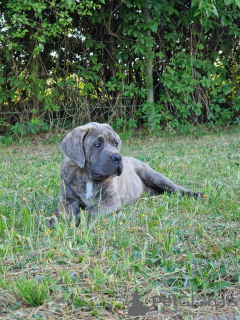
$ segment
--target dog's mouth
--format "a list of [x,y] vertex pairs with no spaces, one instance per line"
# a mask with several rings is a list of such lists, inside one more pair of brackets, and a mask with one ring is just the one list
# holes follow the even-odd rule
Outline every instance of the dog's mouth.
[[95,172],[92,172],[91,174],[93,179],[96,180],[101,180],[105,177],[104,176]]
[[117,176],[120,176],[121,175],[123,170],[123,166],[121,165],[119,165],[117,169]]
[[90,178],[94,180],[102,180],[107,178],[110,177],[120,176],[121,175],[123,170],[123,166],[122,165],[118,165],[118,166],[115,171],[111,174],[100,174],[95,171],[89,171],[90,175]]

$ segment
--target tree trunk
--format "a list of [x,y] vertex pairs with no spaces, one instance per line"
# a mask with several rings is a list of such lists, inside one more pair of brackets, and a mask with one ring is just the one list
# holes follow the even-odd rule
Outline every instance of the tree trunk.
[[[153,104],[154,102],[153,82],[153,60],[152,56],[153,56],[152,52],[148,52],[146,58],[146,72],[147,76],[146,80],[147,90],[148,88],[147,100],[149,104]],[[146,1],[143,7],[143,13],[145,21],[146,25],[150,19],[149,3]],[[153,113],[149,105],[148,116],[148,125],[151,130],[155,129],[154,128],[153,121]],[[146,33],[147,38],[150,39],[151,37],[151,31],[149,28]]]

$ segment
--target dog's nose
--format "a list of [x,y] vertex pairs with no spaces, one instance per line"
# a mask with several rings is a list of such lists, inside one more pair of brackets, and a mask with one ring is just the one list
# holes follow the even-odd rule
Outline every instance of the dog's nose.
[[117,164],[120,164],[122,160],[122,156],[119,154],[115,154],[111,156],[110,159]]

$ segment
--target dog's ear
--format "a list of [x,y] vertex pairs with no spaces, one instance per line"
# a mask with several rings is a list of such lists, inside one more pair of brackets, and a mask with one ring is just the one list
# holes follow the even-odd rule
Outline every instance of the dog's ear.
[[89,132],[91,128],[84,126],[79,126],[72,131],[68,133],[64,139],[61,142],[60,146],[66,156],[76,163],[80,168],[83,168],[85,164],[85,155],[83,147],[83,143],[85,138]]

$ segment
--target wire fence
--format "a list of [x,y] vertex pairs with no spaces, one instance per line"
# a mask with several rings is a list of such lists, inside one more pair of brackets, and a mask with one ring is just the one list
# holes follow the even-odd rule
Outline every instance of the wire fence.
[[39,115],[34,113],[34,110],[30,109],[19,111],[12,111],[0,112],[0,133],[6,133],[13,126],[18,122],[21,123],[26,124],[33,119],[37,118],[43,121],[48,124],[52,128],[57,128],[55,129],[73,127],[91,122],[95,122],[104,123],[106,122],[110,124],[117,123],[121,126],[127,123],[130,118],[136,120],[136,116],[135,112],[136,108],[142,107],[139,105],[102,105],[104,106],[99,105],[91,106],[87,105],[81,108],[61,108],[56,111],[50,110],[46,110]]
[[[31,114],[34,112],[31,110],[19,111],[15,110],[17,111],[13,111],[7,112],[9,111],[4,112],[0,112],[1,115],[14,114]],[[87,108],[91,110],[98,109],[112,109],[112,106],[94,106],[93,107],[89,107]],[[78,108],[69,108],[67,109],[60,109],[56,112],[71,111],[77,111],[80,109]],[[120,107],[127,108],[132,108],[141,107],[141,105],[125,105]]]

